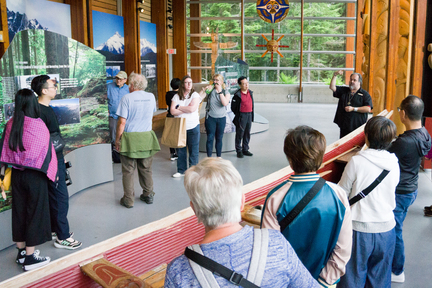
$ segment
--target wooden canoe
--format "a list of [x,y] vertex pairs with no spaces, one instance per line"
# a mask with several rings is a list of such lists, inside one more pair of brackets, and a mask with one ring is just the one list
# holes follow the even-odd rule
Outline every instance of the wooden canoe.
[[[174,258],[182,254],[186,246],[197,243],[204,237],[204,226],[198,222],[191,208],[187,208],[162,219],[142,226],[96,244],[56,260],[45,266],[16,276],[0,283],[0,287],[100,287],[97,283],[80,271],[80,264],[87,263],[93,259],[103,258],[134,275],[141,275],[164,263],[168,263]],[[344,157],[356,147],[361,147],[365,144],[364,135],[364,126],[361,126],[350,134],[328,146],[324,158],[324,164],[318,171],[327,181],[338,182],[345,166],[344,161],[337,161],[338,158]],[[289,166],[244,186],[243,190],[247,203],[252,206],[262,205],[269,190],[287,179],[293,172]],[[392,113],[385,110],[378,115],[390,117]]]

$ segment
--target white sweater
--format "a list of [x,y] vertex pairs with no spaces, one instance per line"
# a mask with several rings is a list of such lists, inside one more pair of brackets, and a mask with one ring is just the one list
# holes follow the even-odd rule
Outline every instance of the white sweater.
[[394,154],[384,150],[367,149],[352,157],[351,161],[346,166],[340,181],[338,185],[344,189],[347,193],[348,198],[350,199],[369,186],[380,174],[385,169],[391,171],[377,187],[373,190],[363,199],[351,206],[351,215],[353,222],[353,230],[360,232],[371,233],[381,233],[389,231],[395,226],[395,223],[393,211],[396,205],[395,198],[395,190],[398,183],[400,174],[398,160]]

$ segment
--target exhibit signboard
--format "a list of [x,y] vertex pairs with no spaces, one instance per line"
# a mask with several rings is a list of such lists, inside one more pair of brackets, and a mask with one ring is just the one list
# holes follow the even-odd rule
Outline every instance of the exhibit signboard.
[[[24,30],[16,34],[10,46],[0,61],[0,133],[2,133],[7,121],[13,116],[14,104],[14,95],[19,89],[30,88],[31,80],[38,75],[46,74],[58,81],[58,88],[56,97],[50,104],[57,115],[62,135],[66,143],[64,155],[78,148],[94,144],[109,143],[108,114],[105,63],[105,56],[81,43],[62,35],[50,31],[33,29],[31,30]],[[4,210],[5,207],[0,207],[0,211]]]

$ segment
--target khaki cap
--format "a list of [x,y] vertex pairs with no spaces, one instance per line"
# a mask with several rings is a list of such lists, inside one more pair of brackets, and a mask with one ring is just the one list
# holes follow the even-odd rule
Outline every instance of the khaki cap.
[[127,79],[127,73],[123,71],[120,71],[115,77],[115,78],[126,79]]

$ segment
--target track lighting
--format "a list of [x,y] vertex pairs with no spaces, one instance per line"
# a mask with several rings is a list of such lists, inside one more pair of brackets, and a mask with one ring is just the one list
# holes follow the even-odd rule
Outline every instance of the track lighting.
[[173,29],[173,25],[170,24],[166,26],[170,29]]
[[145,9],[144,11],[144,8],[138,8],[137,10],[139,11],[137,12],[144,13]]
[[173,19],[173,17],[167,17],[168,20],[172,21]]

